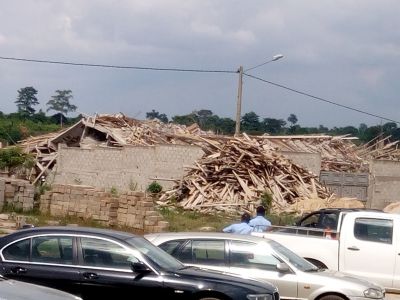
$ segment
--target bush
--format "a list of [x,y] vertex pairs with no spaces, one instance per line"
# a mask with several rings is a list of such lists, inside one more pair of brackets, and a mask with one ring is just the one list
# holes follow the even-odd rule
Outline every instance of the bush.
[[155,181],[154,181],[147,187],[147,191],[151,193],[160,193],[162,190],[162,186],[160,184]]
[[271,194],[267,191],[265,191],[261,196],[260,203],[261,201],[261,205],[265,208],[267,214],[269,214],[271,210],[273,198]]
[[34,167],[35,161],[32,155],[24,152],[20,147],[7,147],[9,148],[0,149],[0,169],[8,169],[9,175],[14,174],[18,169],[23,168],[29,168],[27,169]]

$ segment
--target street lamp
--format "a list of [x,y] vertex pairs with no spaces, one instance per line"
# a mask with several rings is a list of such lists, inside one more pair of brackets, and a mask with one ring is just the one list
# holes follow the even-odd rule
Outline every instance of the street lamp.
[[240,66],[238,71],[239,75],[237,101],[236,120],[235,135],[239,135],[240,133],[240,129],[241,109],[242,96],[243,76],[243,72],[246,71],[252,70],[256,68],[264,65],[278,60],[284,57],[282,54],[279,54],[275,55],[269,60],[263,63],[247,69],[245,70],[244,71],[243,66]]

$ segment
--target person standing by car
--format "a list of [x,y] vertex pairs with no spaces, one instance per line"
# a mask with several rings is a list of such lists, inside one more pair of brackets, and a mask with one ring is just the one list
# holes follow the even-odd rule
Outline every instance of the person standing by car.
[[256,217],[255,217],[249,221],[249,224],[251,228],[252,226],[252,231],[256,232],[260,232],[267,231],[271,226],[271,222],[265,218],[265,208],[262,206],[258,206],[256,210]]
[[248,222],[249,223],[251,216],[247,213],[246,212],[242,214],[241,219],[241,223],[231,224],[233,225],[228,226],[223,229],[223,232],[227,233],[246,234],[250,234],[253,230],[253,228],[249,226]]

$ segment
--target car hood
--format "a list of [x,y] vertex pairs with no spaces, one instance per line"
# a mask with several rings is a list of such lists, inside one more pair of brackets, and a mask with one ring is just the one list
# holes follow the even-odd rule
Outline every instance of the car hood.
[[341,285],[345,284],[349,286],[357,286],[361,289],[373,288],[377,289],[384,290],[384,288],[378,284],[374,283],[362,278],[349,274],[333,270],[323,269],[316,272],[304,272],[309,278],[314,277],[315,279],[322,280],[326,282],[332,282],[332,284],[336,284],[340,282]]
[[239,275],[225,272],[212,270],[208,269],[195,267],[191,267],[187,266],[187,267],[177,270],[174,273],[175,276],[179,276],[192,279],[197,280],[211,284],[218,284],[222,282],[237,286],[240,286],[244,288],[251,289],[255,292],[267,292],[271,293],[278,292],[277,288],[273,285],[267,282],[258,280],[245,278]]
[[30,300],[28,299],[37,300],[64,300],[73,299],[77,300],[81,298],[75,296],[58,290],[49,288],[42,286],[11,280],[0,279],[0,298],[3,300]]

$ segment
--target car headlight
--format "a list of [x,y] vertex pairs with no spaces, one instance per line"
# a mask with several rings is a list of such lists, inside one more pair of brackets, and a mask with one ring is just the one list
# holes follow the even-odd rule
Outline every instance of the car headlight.
[[248,296],[247,294],[247,299],[252,300],[273,300],[273,296],[270,294],[249,294]]
[[382,290],[371,288],[368,289],[364,291],[364,296],[368,298],[377,299],[385,298],[384,297],[384,292]]

